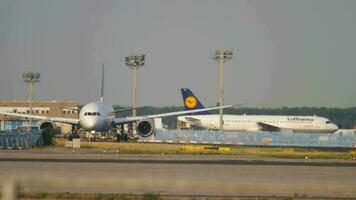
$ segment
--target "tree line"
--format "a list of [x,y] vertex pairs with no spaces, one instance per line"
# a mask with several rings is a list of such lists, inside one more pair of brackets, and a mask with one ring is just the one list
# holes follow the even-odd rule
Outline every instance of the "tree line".
[[[225,109],[223,113],[228,114],[244,115],[242,114],[251,115],[289,115],[308,116],[312,116],[314,115],[327,118],[331,120],[332,122],[337,124],[340,128],[345,129],[356,128],[356,107],[346,108],[337,108],[315,107],[291,107],[269,108],[258,108],[240,107],[238,108],[233,108]],[[143,115],[154,114],[184,110],[184,107],[174,107],[176,106],[168,107],[155,107],[147,106],[137,110],[137,115]],[[164,119],[164,123],[168,125],[169,128],[176,128],[177,124],[177,117],[168,117]],[[131,111],[125,111],[127,112],[117,113],[117,117],[123,117],[131,115]],[[124,108],[121,106],[114,106],[115,110]],[[212,114],[218,114],[218,111],[213,111]]]

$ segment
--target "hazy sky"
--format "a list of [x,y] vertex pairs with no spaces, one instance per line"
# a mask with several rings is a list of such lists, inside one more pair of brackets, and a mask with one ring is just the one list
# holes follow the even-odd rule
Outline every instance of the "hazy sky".
[[356,0],[270,0],[266,1],[220,0],[125,0],[0,0],[0,99],[27,99],[27,87],[22,81],[22,73],[28,70],[41,73],[41,82],[35,86],[35,98],[42,100],[73,100],[82,104],[98,99],[100,92],[100,70],[102,61],[106,64],[105,99],[110,104],[131,105],[131,71],[124,63],[124,56],[134,53],[146,53],[146,64],[138,73],[138,105],[169,106],[181,106],[182,102],[179,87],[190,87],[206,105],[214,105],[218,100],[218,63],[210,58],[215,49],[226,48],[234,50],[234,58],[225,64],[225,104],[247,102],[249,107],[311,106],[346,107],[356,106]]

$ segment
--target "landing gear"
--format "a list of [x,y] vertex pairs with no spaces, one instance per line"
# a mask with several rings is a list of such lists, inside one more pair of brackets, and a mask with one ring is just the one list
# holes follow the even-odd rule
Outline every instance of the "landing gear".
[[116,133],[117,141],[118,142],[122,142],[120,141],[124,142],[127,142],[128,140],[128,134],[125,132],[124,127],[125,126],[121,125],[120,126],[119,125],[117,129],[118,131],[117,135]]
[[80,128],[80,126],[78,125],[72,125],[72,131],[71,129],[72,133],[78,133],[78,131]]
[[76,139],[79,138],[80,138],[78,131],[80,127],[78,126],[80,125],[72,125],[72,129],[70,135],[69,133],[68,139],[71,141],[76,138]]
[[122,142],[120,141],[124,142],[127,142],[128,140],[128,135],[125,133],[119,133],[115,136],[117,136],[117,142]]

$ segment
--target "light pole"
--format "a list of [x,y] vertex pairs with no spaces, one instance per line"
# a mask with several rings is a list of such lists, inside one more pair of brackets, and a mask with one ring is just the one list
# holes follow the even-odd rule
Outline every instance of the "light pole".
[[[137,99],[136,101],[137,91],[137,69],[145,65],[145,55],[143,54],[138,54],[136,55],[132,55],[125,57],[125,64],[131,68],[133,70],[132,75],[132,116],[135,117],[136,115]],[[133,122],[133,133],[135,129],[135,124]]]
[[[222,49],[220,50],[216,50],[212,58],[216,60],[219,64],[220,65],[219,82],[220,82],[219,97],[220,97],[219,106],[223,106],[224,102],[224,65],[225,61],[232,59],[233,54],[233,50],[230,50]],[[220,131],[223,131],[223,108],[220,108],[219,111],[220,115],[219,120]]]
[[[29,87],[29,100],[30,114],[33,114],[32,102],[33,96],[33,85],[38,82],[40,81],[40,73],[26,72],[24,73],[23,74],[23,81],[27,83]],[[32,126],[32,118],[30,118],[30,126]]]

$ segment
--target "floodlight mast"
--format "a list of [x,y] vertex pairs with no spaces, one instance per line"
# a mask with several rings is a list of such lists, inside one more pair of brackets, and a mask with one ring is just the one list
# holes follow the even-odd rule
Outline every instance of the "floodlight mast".
[[[219,80],[220,84],[219,93],[220,100],[219,101],[219,106],[223,106],[224,104],[224,65],[225,61],[232,59],[233,54],[233,50],[221,49],[215,51],[213,56],[212,58],[218,62],[219,62],[220,69],[219,76],[220,77]],[[223,110],[221,107],[219,110],[220,117],[219,115],[219,125],[220,131],[223,131],[223,123],[224,125],[223,118]]]
[[[145,55],[143,54],[135,54],[137,55],[132,55],[125,57],[125,64],[131,68],[133,70],[132,75],[132,116],[135,117],[136,115],[137,99],[136,101],[137,95],[137,69],[138,69],[143,66],[144,66],[145,62]],[[133,123],[133,133],[135,130],[135,123]]]
[[[29,102],[30,114],[33,114],[33,108],[32,104],[33,98],[33,85],[38,82],[40,82],[40,73],[26,72],[24,73],[23,74],[23,81],[27,83],[29,87]],[[32,118],[29,119],[30,126],[32,126]]]

